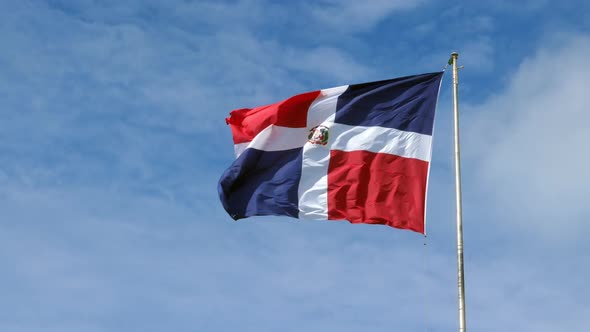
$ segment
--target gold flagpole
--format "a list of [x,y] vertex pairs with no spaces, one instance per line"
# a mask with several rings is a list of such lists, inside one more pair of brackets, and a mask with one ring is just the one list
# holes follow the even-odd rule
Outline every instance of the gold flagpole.
[[460,158],[459,133],[459,121],[458,98],[458,68],[457,64],[458,56],[458,52],[453,52],[451,55],[453,71],[453,96],[454,130],[454,144],[455,178],[456,200],[457,242],[458,295],[459,327],[459,332],[466,332],[465,297],[463,255],[463,241],[462,218],[461,185]]

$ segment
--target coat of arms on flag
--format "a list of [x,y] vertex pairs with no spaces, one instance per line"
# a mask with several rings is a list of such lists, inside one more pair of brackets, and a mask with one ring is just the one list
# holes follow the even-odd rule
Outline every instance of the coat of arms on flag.
[[329,137],[329,128],[325,126],[320,125],[311,129],[309,134],[308,137],[308,142],[312,144],[326,145],[328,141]]

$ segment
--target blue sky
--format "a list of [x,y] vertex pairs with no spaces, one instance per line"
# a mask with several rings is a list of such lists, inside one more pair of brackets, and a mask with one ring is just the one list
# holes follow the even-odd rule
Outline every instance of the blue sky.
[[457,326],[456,272],[452,156],[450,74],[444,78],[437,115],[427,223],[428,240],[415,233],[379,226],[266,217],[233,222],[225,213],[217,198],[216,181],[234,157],[231,136],[224,120],[230,110],[274,102],[299,92],[443,69],[451,51],[460,51],[461,77],[460,89],[463,166],[467,317],[470,331],[583,331],[590,325],[590,255],[584,235],[590,231],[588,152],[590,113],[586,100],[590,73],[590,3],[582,1],[453,1],[266,1],[244,0],[222,1],[48,1],[4,0],[0,18],[0,331],[14,331],[455,331]]

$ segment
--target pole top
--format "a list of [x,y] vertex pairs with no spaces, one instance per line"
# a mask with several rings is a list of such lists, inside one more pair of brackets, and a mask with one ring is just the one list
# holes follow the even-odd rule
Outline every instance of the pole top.
[[458,52],[452,52],[450,57],[447,63],[449,64],[447,65],[452,65],[457,62],[458,56]]

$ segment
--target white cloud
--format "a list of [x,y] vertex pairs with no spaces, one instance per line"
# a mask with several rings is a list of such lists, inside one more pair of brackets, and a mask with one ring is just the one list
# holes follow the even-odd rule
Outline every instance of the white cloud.
[[373,73],[373,70],[357,62],[345,53],[335,48],[327,47],[320,47],[309,50],[292,50],[287,54],[285,66],[298,71],[311,74],[315,76],[322,76],[334,81],[343,84],[343,82],[354,82],[363,79]]
[[362,31],[370,29],[394,12],[416,8],[426,2],[425,0],[415,0],[411,1],[397,0],[370,0],[364,1],[348,0],[344,1],[332,0],[315,1],[309,8],[313,16],[320,24],[333,29],[348,31]]
[[502,330],[513,331],[522,331],[549,332],[561,330],[577,330],[590,323],[588,316],[589,308],[583,304],[588,295],[585,285],[585,274],[576,273],[572,265],[579,265],[583,262],[572,263],[556,254],[540,254],[535,250],[524,250],[511,247],[510,252],[498,250],[498,256],[467,263],[467,306],[468,324],[472,330],[490,332]]
[[476,179],[481,189],[493,199],[486,208],[493,210],[502,217],[497,221],[506,223],[504,227],[515,227],[528,233],[542,234],[549,238],[577,237],[590,229],[587,221],[590,214],[590,207],[587,203],[590,192],[590,177],[586,166],[590,161],[588,152],[590,114],[587,101],[590,72],[590,38],[586,36],[558,40],[545,45],[533,56],[527,59],[519,66],[503,92],[474,107],[466,107],[467,119],[464,125],[466,130],[465,147],[479,170]]
[[494,67],[494,51],[492,41],[487,37],[481,37],[476,40],[468,42],[459,49],[460,57],[461,55],[461,65],[463,65],[470,70],[481,72],[490,72]]
[[494,0],[490,2],[490,7],[499,11],[514,13],[535,12],[553,2],[546,0],[525,0],[517,2],[512,1],[508,0]]

